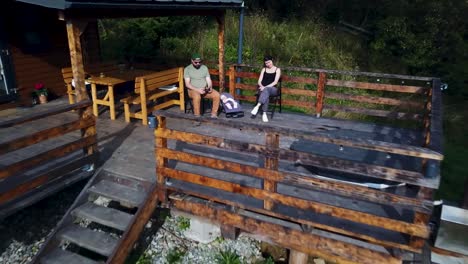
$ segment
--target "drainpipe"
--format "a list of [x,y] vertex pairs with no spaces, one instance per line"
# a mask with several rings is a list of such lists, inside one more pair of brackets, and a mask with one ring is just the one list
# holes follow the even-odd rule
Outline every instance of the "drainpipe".
[[[242,3],[239,20],[239,28],[238,47],[238,54],[237,63],[240,64],[242,63],[242,59],[243,43],[243,33],[244,15],[244,2],[242,2]],[[236,89],[236,94],[239,95],[240,95],[240,90],[238,89]],[[238,83],[240,82],[240,78],[236,78],[236,83]]]

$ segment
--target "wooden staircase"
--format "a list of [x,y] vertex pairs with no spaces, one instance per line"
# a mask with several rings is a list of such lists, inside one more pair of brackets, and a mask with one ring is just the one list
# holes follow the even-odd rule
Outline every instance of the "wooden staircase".
[[102,172],[96,174],[87,184],[51,235],[49,237],[31,263],[52,264],[65,263],[69,264],[108,263],[123,263],[156,207],[158,202],[156,188],[156,184],[119,177]]

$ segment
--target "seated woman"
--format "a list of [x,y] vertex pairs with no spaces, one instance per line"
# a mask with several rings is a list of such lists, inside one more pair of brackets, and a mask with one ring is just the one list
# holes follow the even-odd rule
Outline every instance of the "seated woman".
[[268,122],[268,118],[266,114],[268,107],[269,101],[269,97],[277,95],[278,90],[275,86],[277,85],[279,80],[281,76],[281,69],[277,67],[273,64],[273,58],[270,56],[266,56],[264,59],[264,67],[261,71],[258,82],[258,93],[259,93],[257,105],[253,109],[251,112],[253,119],[257,115],[259,108],[262,106],[263,113],[262,118],[263,122]]

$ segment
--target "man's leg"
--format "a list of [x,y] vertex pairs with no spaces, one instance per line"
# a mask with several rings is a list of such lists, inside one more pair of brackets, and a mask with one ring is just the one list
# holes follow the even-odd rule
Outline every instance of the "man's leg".
[[220,95],[218,91],[214,90],[211,91],[213,92],[205,94],[205,98],[208,98],[213,100],[213,102],[211,116],[217,116],[218,111],[220,103]]
[[188,93],[189,97],[192,99],[193,111],[195,116],[200,116],[200,107],[201,97],[200,93],[197,92],[190,89],[189,88]]

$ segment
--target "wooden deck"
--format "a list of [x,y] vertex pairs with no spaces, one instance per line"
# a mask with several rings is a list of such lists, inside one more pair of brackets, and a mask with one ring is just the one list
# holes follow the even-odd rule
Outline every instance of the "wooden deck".
[[[322,177],[336,181],[337,185],[332,185],[314,190],[313,185],[277,183],[276,192],[280,195],[285,195],[344,209],[394,220],[403,223],[411,224],[415,217],[414,212],[430,213],[432,206],[430,201],[418,200],[418,189],[414,185],[437,188],[438,180],[421,182],[421,177],[401,177],[398,172],[414,173],[422,170],[422,157],[410,156],[391,152],[392,144],[405,146],[410,149],[423,145],[424,135],[419,131],[352,121],[337,120],[290,113],[276,113],[274,118],[267,123],[263,123],[260,117],[253,119],[249,118],[250,105],[244,104],[245,117],[238,119],[226,119],[222,113],[217,121],[209,119],[208,114],[201,118],[202,124],[190,114],[184,119],[168,118],[166,128],[206,136],[207,146],[183,142],[183,140],[168,140],[168,148],[190,154],[257,167],[265,167],[265,159],[260,155],[246,152],[241,154],[214,147],[210,140],[215,137],[224,138],[224,143],[241,141],[252,145],[264,142],[266,133],[272,128],[290,135],[302,130],[302,137],[282,136],[279,142],[279,148],[330,158],[330,165],[337,159],[374,166],[373,171],[369,172],[359,170],[345,172],[327,168],[327,164],[314,164],[313,160],[302,161],[299,156],[295,161],[278,163],[278,171],[305,176],[312,175],[318,183]],[[107,118],[106,113],[97,119],[98,148],[100,152],[99,163],[103,172],[122,178],[151,184],[157,180],[154,150],[155,146],[153,129],[144,126],[139,122],[125,123],[121,108],[117,120],[112,121]],[[369,241],[382,245],[416,251],[410,244],[412,236],[407,233],[381,228],[374,224],[368,225],[338,218],[328,213],[320,213],[316,210],[299,209],[283,204],[275,204],[269,215],[287,215],[293,223],[308,223],[313,222],[315,226],[328,226],[328,230],[333,230],[346,234]],[[251,209],[264,210],[264,201],[250,196],[175,179],[169,179],[164,183],[168,189],[181,190],[188,194],[204,194],[198,197],[208,197],[247,209],[246,214],[252,213]],[[191,174],[195,174],[253,189],[264,189],[264,180],[246,174],[230,172],[184,162],[182,157],[180,161],[169,161],[169,167]],[[20,137],[25,133],[30,133],[41,130],[53,124],[63,122],[77,113],[75,111],[48,118],[48,122],[10,129],[0,129],[0,144]],[[2,167],[27,157],[37,150],[32,148],[10,153],[0,161]],[[350,199],[339,185],[343,183],[356,185],[361,192],[361,199]],[[346,144],[346,139],[356,139],[367,143],[375,141],[376,149],[367,149]],[[52,148],[61,142],[50,140],[35,149]],[[180,115],[180,109],[174,107],[165,111],[169,115],[173,114]],[[63,98],[39,109],[67,103]],[[421,236],[426,236],[426,230],[421,229],[407,232]],[[309,139],[317,136],[331,141],[315,141]],[[61,141],[80,136],[71,133]],[[367,187],[383,187],[378,193]],[[397,172],[379,171],[379,168],[393,169]],[[250,125],[257,127],[258,131],[249,130]],[[382,200],[379,204],[374,202],[375,196]],[[397,197],[406,197],[404,202],[399,201]],[[388,154],[381,150],[389,147]],[[385,247],[376,250],[386,252]],[[437,154],[426,152],[428,156]],[[229,127],[219,126],[228,123]],[[187,204],[178,204],[182,208]]]
[[[136,122],[128,124],[124,122],[122,111],[116,121],[109,120],[105,114],[98,118],[97,124],[98,146],[100,153],[100,161],[104,171],[122,177],[126,177],[148,182],[156,181],[154,151],[154,137],[153,130]],[[295,129],[307,131],[311,134],[344,138],[356,138],[408,145],[417,147],[422,145],[423,135],[419,132],[414,130],[388,127],[356,122],[313,117],[309,115],[305,115],[286,113],[277,113],[274,118],[267,123],[262,123],[261,118],[251,119],[248,114],[250,106],[244,104],[246,116],[240,119],[225,119],[222,112],[219,119],[235,123],[241,121],[245,124],[256,124],[286,129]],[[399,169],[414,171],[420,170],[421,158],[404,156],[396,154],[385,154],[381,152],[344,146],[337,148],[334,144],[316,142],[289,137],[281,139],[280,146],[284,148],[312,153],[319,155],[341,158],[381,166],[387,166]],[[265,133],[251,133],[239,127],[238,129],[220,129],[216,126],[199,125],[197,121],[168,119],[168,128],[218,137],[254,143],[263,141]],[[298,164],[280,164],[281,170],[292,171],[299,173],[313,173],[342,180],[353,181],[357,183],[394,184],[390,181],[367,177],[357,176],[352,173],[336,173],[309,166],[302,166]],[[0,130],[0,143],[9,141],[31,132],[40,130],[71,118],[75,113],[72,112],[48,118],[48,122]],[[211,148],[178,143],[169,141],[170,148],[184,149],[192,153],[202,153],[206,155],[233,161],[238,161],[250,164],[260,165],[263,161],[257,157],[252,157],[247,160],[241,160],[232,154]],[[16,161],[27,158],[39,149],[50,148],[62,143],[55,140],[50,140],[41,145],[36,145],[31,148],[14,152],[4,156],[0,162],[0,166],[5,166]],[[261,183],[258,179],[233,175],[212,175],[216,177],[230,177],[235,182],[258,188]],[[382,209],[376,210],[360,203],[350,203],[346,201],[329,201],[336,204],[344,203],[354,208],[360,208],[365,211],[370,210],[385,216],[390,213]],[[295,188],[291,189],[283,185],[280,190],[308,196],[312,199],[316,194]],[[37,106],[29,111],[45,109],[67,103],[64,98],[45,106]],[[389,193],[406,193],[414,191],[404,186],[396,188],[388,188]],[[60,141],[73,140],[79,133],[72,133]],[[183,169],[187,169],[192,166],[178,162],[177,167]],[[27,113],[27,109],[14,115],[10,115],[9,118]],[[181,112],[175,106],[168,111]],[[207,168],[198,168],[198,170],[207,170]],[[330,199],[337,200],[333,195]],[[407,217],[403,213],[401,217]],[[327,196],[321,195],[322,199]],[[207,114],[204,118],[209,118]]]

